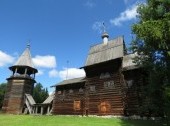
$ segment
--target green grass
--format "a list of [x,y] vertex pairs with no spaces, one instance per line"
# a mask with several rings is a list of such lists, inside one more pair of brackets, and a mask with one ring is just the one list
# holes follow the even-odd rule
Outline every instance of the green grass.
[[43,116],[25,115],[6,115],[0,114],[0,126],[162,126],[164,125],[160,123],[162,122],[157,121],[145,120],[126,120],[115,118],[110,118],[92,117],[87,117],[69,116]]

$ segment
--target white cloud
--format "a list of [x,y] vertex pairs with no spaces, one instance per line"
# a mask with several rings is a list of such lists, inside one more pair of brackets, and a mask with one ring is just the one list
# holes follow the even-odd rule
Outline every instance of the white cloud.
[[38,70],[38,73],[35,75],[39,76],[44,74],[44,71],[42,70]]
[[94,23],[92,27],[93,30],[98,32],[101,33],[102,33],[103,29],[103,22],[100,22],[98,21]]
[[84,5],[89,8],[92,8],[96,6],[97,5],[93,2],[89,0],[84,4]]
[[139,6],[136,5],[135,5],[131,6],[131,7],[127,9],[118,16],[120,17],[115,18],[110,20],[110,23],[116,26],[120,26],[122,22],[128,21],[136,18],[137,14],[137,7]]
[[0,67],[5,66],[5,65],[13,63],[15,58],[11,56],[0,50]]
[[64,80],[66,79],[70,79],[74,78],[83,77],[85,76],[85,73],[83,69],[71,68],[67,68],[69,69],[64,68],[64,70],[60,71],[59,72],[59,77]]
[[58,71],[55,69],[51,69],[53,70],[49,71],[49,77],[58,77]]
[[56,66],[56,60],[55,56],[48,55],[44,56],[40,56],[38,55],[36,56],[32,59],[35,66],[38,67],[51,68],[55,68]]
[[147,1],[145,0],[124,0],[124,3],[127,7],[127,5],[131,5],[137,3],[135,4],[141,3],[145,3]]

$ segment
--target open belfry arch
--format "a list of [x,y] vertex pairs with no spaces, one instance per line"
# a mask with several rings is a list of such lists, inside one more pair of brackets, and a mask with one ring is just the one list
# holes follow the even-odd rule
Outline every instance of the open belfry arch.
[[7,79],[8,83],[7,86],[7,90],[4,99],[3,107],[2,108],[3,112],[13,114],[20,114],[22,113],[25,102],[25,94],[32,94],[34,86],[35,80],[35,75],[38,71],[34,66],[32,60],[30,50],[30,45],[27,45],[26,49],[24,51],[15,64],[8,68],[12,71],[12,75],[8,78]]

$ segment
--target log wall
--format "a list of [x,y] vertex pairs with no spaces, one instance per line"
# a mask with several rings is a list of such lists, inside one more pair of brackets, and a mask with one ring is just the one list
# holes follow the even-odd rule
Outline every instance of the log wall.
[[125,92],[126,95],[125,100],[125,110],[127,115],[135,115],[133,114],[139,115],[139,108],[141,104],[142,104],[140,100],[141,98],[142,91],[141,89],[143,85],[143,80],[142,71],[141,73],[140,69],[136,69],[136,70],[125,71],[124,73],[124,77],[126,85]]
[[[86,99],[85,103],[88,114],[97,115],[123,115],[124,110],[123,95],[122,89],[123,87],[123,82],[121,74],[121,62],[118,60],[114,62],[110,62],[103,64],[96,65],[92,67],[88,68],[85,69],[87,77],[86,86]],[[95,91],[91,91],[90,88],[92,87],[95,86]],[[101,77],[101,75],[102,74],[105,76]],[[107,75],[108,73],[109,75],[109,76]]]
[[57,86],[57,88],[55,94],[54,102],[53,103],[52,114],[56,114],[69,115],[82,115],[84,111],[84,83],[78,83],[76,84],[69,85]]
[[30,79],[25,79],[21,78],[23,79],[15,78],[8,78],[7,90],[4,98],[4,101],[2,109],[4,113],[15,114],[21,114],[22,112],[23,107],[24,103],[24,95],[25,93],[32,94],[33,87],[34,83],[34,80]]
[[[52,113],[54,114],[79,115],[130,115],[139,114],[139,108],[142,103],[141,104],[140,97],[141,93],[141,88],[143,84],[142,74],[140,70],[140,69],[124,71],[122,70],[121,59],[116,60],[90,66],[84,68],[86,73],[86,81],[82,83],[71,84],[61,85],[56,87],[55,99],[54,100],[53,105],[53,109]],[[80,93],[78,89],[82,88],[83,92]],[[72,90],[73,92],[71,93],[68,91]]]

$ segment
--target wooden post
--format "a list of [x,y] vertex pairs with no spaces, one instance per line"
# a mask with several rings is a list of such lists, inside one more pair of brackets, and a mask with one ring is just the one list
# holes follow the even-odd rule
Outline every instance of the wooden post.
[[48,105],[47,112],[48,115],[50,112],[50,105]]
[[33,106],[33,114],[37,113],[36,112],[36,106]]
[[32,114],[34,114],[34,106],[31,107]]
[[35,72],[33,70],[33,79],[35,79]]
[[16,67],[14,74],[15,75],[16,74],[18,69]]
[[38,110],[38,106],[35,106],[35,110],[36,108],[35,112],[37,115]]
[[41,115],[43,115],[43,106],[41,106]]
[[24,75],[26,78],[27,70],[29,69],[25,68],[25,72]]

